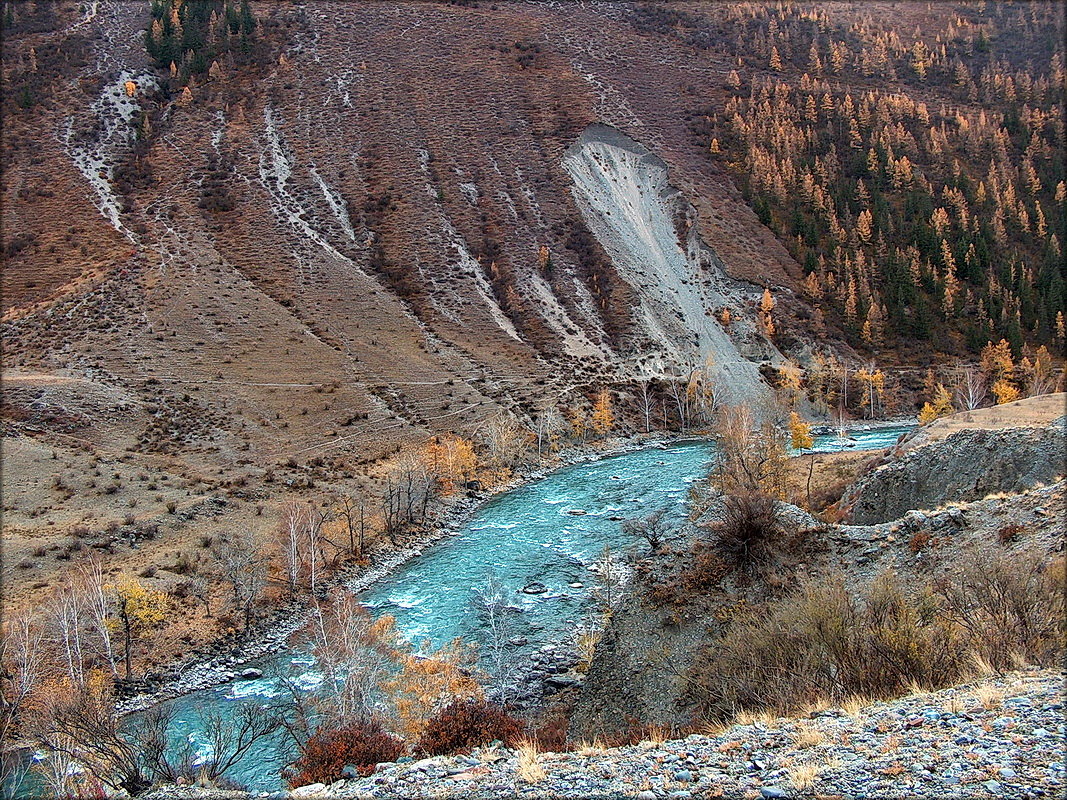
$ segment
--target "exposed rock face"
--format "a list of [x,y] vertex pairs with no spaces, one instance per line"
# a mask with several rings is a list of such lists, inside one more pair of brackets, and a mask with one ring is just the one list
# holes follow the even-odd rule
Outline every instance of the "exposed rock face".
[[685,696],[684,672],[699,647],[706,639],[708,618],[700,612],[677,617],[671,611],[657,606],[636,591],[616,610],[597,647],[571,722],[571,736],[592,740],[597,734],[622,730],[640,724],[682,725],[690,721],[690,708]]
[[935,508],[945,503],[975,500],[990,494],[1020,492],[1041,483],[1048,483],[1065,474],[1064,425],[1059,421],[1043,429],[970,430],[953,434],[942,442],[913,450],[897,460],[883,466],[861,479],[845,498],[844,503],[851,505],[850,520],[857,524],[870,524],[898,519],[909,510]]
[[756,331],[750,320],[730,326],[736,343],[712,315],[717,309],[743,307],[746,299],[754,305],[759,289],[729,279],[720,260],[699,236],[694,209],[679,190],[669,183],[667,164],[648,149],[616,129],[599,124],[588,127],[565,155],[562,163],[574,181],[573,193],[587,225],[607,252],[620,276],[635,290],[634,323],[650,344],[645,354],[650,371],[660,371],[674,364],[712,359],[718,383],[739,399],[750,401],[766,390],[753,359],[781,360],[781,354]]

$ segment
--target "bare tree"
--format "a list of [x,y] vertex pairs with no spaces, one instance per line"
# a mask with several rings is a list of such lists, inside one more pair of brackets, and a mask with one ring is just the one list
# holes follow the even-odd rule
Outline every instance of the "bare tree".
[[639,385],[639,392],[636,398],[638,411],[644,418],[645,433],[650,433],[651,427],[651,417],[655,402],[654,394],[651,390],[651,379],[645,379]]
[[536,441],[538,460],[542,459],[547,451],[551,453],[556,437],[566,428],[566,422],[556,404],[553,402],[546,405],[534,418],[532,428]]
[[410,455],[401,459],[386,476],[383,487],[382,504],[384,531],[395,547],[398,543],[398,537],[408,526],[424,524],[426,518],[428,506],[434,495],[435,479],[420,459]]
[[[397,668],[395,632],[389,620],[375,621],[350,592],[337,590],[326,603],[317,603],[314,609],[313,624],[309,630],[314,654],[325,679],[316,712],[336,720],[368,720],[378,709],[381,697],[381,687]],[[311,728],[306,723],[300,728]]]
[[595,593],[599,600],[601,609],[604,613],[610,613],[617,605],[620,600],[624,573],[623,568],[609,546],[605,545],[598,560],[593,564],[592,569],[597,577],[598,585]]
[[97,676],[83,684],[66,680],[62,690],[40,695],[30,727],[36,743],[47,752],[59,755],[60,761],[68,759],[79,765],[91,775],[106,785],[135,795],[149,788],[152,783],[143,749],[137,741],[121,734],[110,688],[110,680]]
[[[347,551],[351,556],[362,557],[365,548],[367,521],[366,512],[366,504],[363,497],[355,498],[349,494],[343,494],[340,498],[340,507],[337,513],[345,521],[348,538]],[[323,536],[324,540],[333,546],[338,548],[338,545]]]
[[0,637],[0,742],[4,743],[0,755],[0,797],[15,797],[19,795],[31,762],[20,749],[11,746],[24,717],[28,703],[43,677],[45,665],[45,636],[40,627],[31,620],[28,614],[9,615]]
[[508,412],[498,412],[486,420],[482,430],[484,439],[489,450],[491,465],[500,468],[509,468],[519,463],[525,458],[527,447],[528,435],[514,416]]
[[488,655],[490,672],[498,685],[505,684],[513,673],[516,665],[509,644],[514,629],[513,618],[515,610],[508,601],[508,591],[496,575],[489,574],[482,585],[474,589],[476,607],[482,621],[483,651]]
[[249,629],[254,605],[266,583],[267,569],[267,559],[253,533],[246,529],[219,541],[212,550],[223,580],[228,583],[232,594],[231,599],[232,606],[242,614],[245,632]]
[[749,406],[723,407],[716,416],[713,432],[716,449],[716,463],[712,477],[718,488],[726,493],[739,495],[756,494],[779,498],[783,496],[783,476],[786,458],[786,436],[769,411],[758,424]]
[[279,536],[287,586],[290,595],[295,596],[301,585],[304,566],[303,547],[307,527],[309,523],[307,506],[295,501],[290,501],[283,507]]
[[87,564],[80,566],[81,582],[83,590],[86,620],[103,657],[109,666],[112,673],[116,673],[116,660],[109,622],[110,606],[101,560],[95,556],[91,556]]
[[668,526],[665,518],[666,508],[658,510],[643,518],[624,520],[621,524],[622,531],[629,536],[642,539],[647,543],[652,553],[658,552],[665,541],[668,533]]
[[980,408],[985,399],[987,392],[986,382],[983,374],[969,365],[958,367],[957,376],[957,383],[955,389],[954,405],[963,410],[973,410]]

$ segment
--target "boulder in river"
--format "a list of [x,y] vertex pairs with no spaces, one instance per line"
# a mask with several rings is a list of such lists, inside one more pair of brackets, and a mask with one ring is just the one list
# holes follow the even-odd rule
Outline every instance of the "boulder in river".
[[263,674],[262,670],[255,668],[247,668],[241,671],[240,676],[242,679],[251,680],[262,678]]
[[541,594],[547,592],[547,587],[543,584],[534,580],[524,586],[521,591],[527,594]]

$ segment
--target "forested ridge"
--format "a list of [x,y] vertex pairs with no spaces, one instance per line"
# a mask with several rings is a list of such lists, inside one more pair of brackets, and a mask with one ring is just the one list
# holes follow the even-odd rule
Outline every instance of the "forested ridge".
[[907,4],[890,10],[819,7],[809,4],[752,4],[692,13],[648,5],[634,12],[638,29],[681,36],[700,49],[725,36],[733,62],[723,105],[709,104],[692,115],[691,128],[709,154],[733,176],[761,220],[771,228],[805,270],[804,291],[823,316],[842,325],[852,344],[862,350],[933,348],[949,354],[977,353],[988,342],[1006,338],[1017,357],[1025,345],[1063,344],[1064,136],[1063,10],[1059,4],[978,4],[948,9]]

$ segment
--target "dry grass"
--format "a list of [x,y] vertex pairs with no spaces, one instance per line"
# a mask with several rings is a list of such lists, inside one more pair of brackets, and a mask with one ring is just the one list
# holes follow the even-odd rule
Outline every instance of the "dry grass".
[[854,695],[849,697],[842,702],[841,707],[849,717],[855,717],[859,716],[864,708],[870,705],[874,702],[871,698],[860,695]]
[[603,741],[596,737],[592,742],[584,741],[580,742],[575,752],[579,755],[585,757],[603,755],[607,748]]
[[546,772],[539,762],[539,754],[536,742],[529,740],[525,740],[519,744],[518,751],[519,756],[518,767],[518,774],[521,780],[531,784],[538,783],[545,779]]
[[779,726],[779,717],[770,711],[766,710],[753,711],[748,710],[739,711],[733,720],[734,724],[743,725],[754,725],[759,724],[772,729]]
[[788,773],[789,779],[794,788],[799,791],[810,788],[814,783],[821,771],[820,767],[811,763],[804,763],[789,768]]
[[654,746],[660,745],[668,739],[668,732],[664,729],[658,726],[651,726],[648,730],[646,735],[640,744]]
[[825,738],[821,730],[813,723],[805,723],[799,724],[793,735],[794,741],[797,747],[804,748],[814,747],[822,743]]
[[964,705],[956,694],[951,697],[947,698],[943,705],[943,709],[948,713],[953,714],[961,714],[965,709]]
[[983,684],[975,689],[974,693],[974,697],[976,701],[984,710],[991,711],[1001,707],[1004,697],[1004,693],[1001,688],[987,684]]

